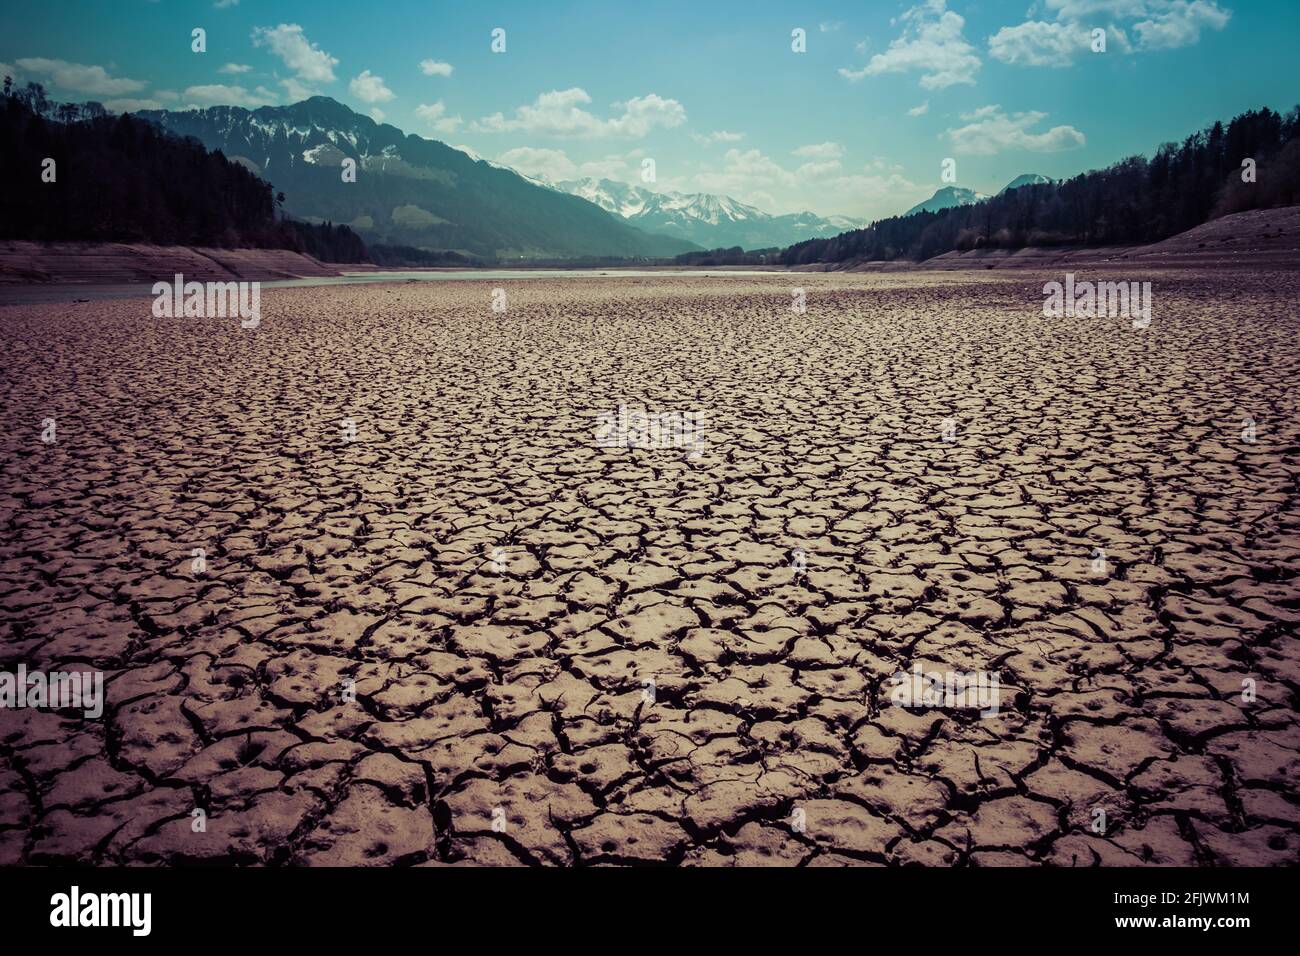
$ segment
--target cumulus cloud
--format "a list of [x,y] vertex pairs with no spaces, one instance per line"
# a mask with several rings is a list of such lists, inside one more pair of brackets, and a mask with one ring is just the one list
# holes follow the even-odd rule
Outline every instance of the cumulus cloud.
[[827,160],[841,158],[845,153],[844,147],[837,143],[827,141],[822,143],[801,146],[792,151],[793,155],[806,158]]
[[871,76],[888,73],[921,72],[920,84],[923,89],[936,90],[955,85],[973,85],[981,62],[972,45],[963,36],[965,21],[963,17],[946,9],[946,0],[928,0],[903,13],[899,19],[903,24],[902,34],[892,42],[884,53],[876,54],[861,69],[840,68],[840,75],[855,81]]
[[231,62],[225,64],[216,71],[222,74],[242,74],[252,71],[252,66],[241,64]]
[[[1198,43],[1203,29],[1223,30],[1231,18],[1231,11],[1222,8],[1213,0],[1046,0],[1047,11],[1055,13],[1055,20],[1031,20],[1012,26],[1003,27],[989,39],[989,53],[996,60],[1015,65],[1064,67],[1091,50],[1092,30],[1100,28],[1106,30],[1108,51],[1159,50],[1180,48]],[[1136,37],[1135,43],[1128,38],[1131,31]]]
[[598,159],[585,162],[579,166],[579,174],[584,177],[616,180],[632,178],[629,163],[631,156],[626,157],[614,154]]
[[799,166],[795,172],[798,177],[821,178],[837,172],[842,169],[842,165],[837,159],[805,163]]
[[1007,115],[998,105],[989,105],[961,116],[967,125],[946,131],[945,135],[959,154],[991,155],[1009,149],[1017,149],[1038,152],[1055,152],[1081,147],[1086,141],[1083,133],[1070,125],[1060,125],[1041,132],[1032,131],[1048,114],[1032,111]]
[[447,115],[445,104],[440,100],[430,104],[422,104],[416,107],[415,114],[431,126],[434,130],[444,133],[453,133],[462,126],[464,121],[460,115],[453,116]]
[[907,180],[900,168],[880,161],[846,169],[839,158],[816,159],[791,169],[756,149],[744,150],[733,148],[724,155],[719,166],[697,172],[684,187],[727,195],[778,214],[810,210],[822,215],[843,214],[872,218],[894,213],[928,194],[926,188]]
[[1176,0],[1168,9],[1154,16],[1134,24],[1133,28],[1138,37],[1140,47],[1147,49],[1172,49],[1195,44],[1199,41],[1202,28],[1221,30],[1226,26],[1231,16],[1231,11],[1221,9],[1215,3],[1198,0],[1189,3],[1184,0]]
[[745,134],[722,130],[718,130],[706,134],[692,133],[691,138],[702,145],[709,145],[720,142],[737,142],[743,139]]
[[280,79],[280,83],[285,88],[287,97],[291,101],[297,101],[304,100],[316,94],[316,90],[312,87],[297,80],[297,79],[290,77]]
[[340,62],[307,38],[300,25],[282,23],[273,28],[257,27],[252,31],[252,43],[258,47],[266,46],[294,74],[280,81],[291,99],[298,100],[314,95],[316,84],[332,82],[336,79],[333,68]]
[[239,85],[210,84],[187,87],[181,96],[187,103],[200,106],[217,105],[233,105],[254,108],[275,103],[276,99],[274,92],[260,86],[251,91]]
[[1092,28],[1076,23],[1028,21],[1017,25],[1004,27],[989,39],[989,52],[992,57],[1002,62],[1015,65],[1063,67],[1069,65],[1076,55],[1090,50]]
[[74,63],[59,59],[35,58],[21,58],[16,61],[17,68],[25,73],[42,79],[59,89],[77,93],[105,96],[118,96],[139,91],[145,88],[146,82],[120,77],[112,77],[103,66]]
[[1058,18],[1072,20],[1095,15],[1103,15],[1120,18],[1144,15],[1151,0],[1045,0],[1046,9],[1055,11]]
[[425,59],[420,62],[419,66],[422,73],[427,76],[450,76],[455,68],[450,63],[438,61],[433,59]]
[[908,115],[914,117],[925,115],[929,110],[929,101],[927,100],[919,105],[908,110]]
[[612,105],[621,113],[609,118],[601,118],[582,107],[593,102],[585,90],[576,87],[565,90],[543,93],[531,104],[519,107],[508,118],[501,113],[492,114],[475,122],[472,127],[479,132],[523,131],[534,135],[581,138],[600,137],[642,138],[657,126],[668,128],[680,125],[686,120],[685,110],[678,101],[661,97],[653,93]]
[[743,199],[754,194],[756,190],[768,191],[774,187],[792,187],[798,182],[793,172],[786,169],[758,149],[742,150],[734,148],[725,153],[721,169],[706,171],[696,174],[695,181],[707,191],[731,194]]
[[497,158],[498,162],[527,175],[540,176],[552,181],[558,181],[573,178],[577,172],[577,167],[562,150],[530,147],[519,147],[502,152]]
[[385,84],[382,77],[373,74],[367,69],[350,81],[349,90],[351,94],[364,102],[372,104],[392,101],[396,96]]

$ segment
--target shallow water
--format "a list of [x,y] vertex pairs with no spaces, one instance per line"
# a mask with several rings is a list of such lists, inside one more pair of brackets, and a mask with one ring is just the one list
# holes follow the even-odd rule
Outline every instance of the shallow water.
[[[445,281],[485,281],[551,278],[609,278],[684,277],[701,278],[768,275],[776,274],[775,270],[722,270],[703,272],[696,270],[684,271],[516,269],[512,270],[467,270],[360,272],[333,276],[261,281],[262,289],[362,284],[367,283]],[[0,286],[0,305],[85,301],[152,296],[153,281],[109,284],[79,283]]]

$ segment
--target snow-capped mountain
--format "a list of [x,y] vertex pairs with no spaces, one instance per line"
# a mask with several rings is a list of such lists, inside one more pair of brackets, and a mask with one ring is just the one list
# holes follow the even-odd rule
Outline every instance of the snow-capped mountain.
[[608,179],[585,178],[549,184],[557,190],[581,197],[649,232],[682,238],[708,249],[741,246],[748,249],[783,247],[805,239],[832,236],[865,225],[860,221],[840,216],[825,218],[806,212],[776,216],[730,197],[703,193],[661,192]]
[[[650,234],[590,203],[526,180],[513,171],[472,157],[441,142],[403,133],[392,125],[378,123],[329,98],[317,96],[289,106],[248,109],[226,105],[187,111],[141,111],[138,115],[174,133],[194,137],[204,145],[248,166],[286,195],[285,210],[300,218],[349,224],[369,243],[389,243],[499,257],[666,256],[696,248],[680,239]],[[346,159],[355,161],[355,179],[344,178]]]
[[932,197],[914,206],[901,215],[908,216],[921,212],[936,212],[940,210],[960,206],[974,204],[990,197],[976,191],[962,187],[954,186],[945,186],[936,191]]
[[1056,180],[1039,173],[1021,173],[1004,186],[998,194],[1007,193],[1022,186],[1051,186]]
[[[944,209],[973,204],[992,197],[968,188],[956,186],[946,186],[937,190],[933,196],[905,212],[902,216],[907,216],[924,211],[935,212]],[[1021,174],[999,191],[998,195],[1029,185],[1053,184],[1055,181],[1042,174]]]
[[999,195],[1026,185],[1042,185],[1054,183],[1054,180],[1040,174],[1032,173],[1034,174],[1023,174],[1015,178],[1000,191]]

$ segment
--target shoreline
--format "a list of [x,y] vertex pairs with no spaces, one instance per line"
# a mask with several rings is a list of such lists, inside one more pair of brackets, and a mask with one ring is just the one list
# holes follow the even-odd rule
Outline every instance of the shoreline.
[[[1013,281],[1012,276],[1080,274],[1080,278],[1097,278],[1110,273],[1139,271],[1150,274],[1202,271],[1241,271],[1286,273],[1300,271],[1300,253],[1288,257],[1254,256],[1245,261],[1216,257],[1175,256],[1139,260],[1026,258],[1002,268],[954,260],[932,266],[925,263],[887,264],[889,268],[872,268],[873,264],[833,269],[792,268],[788,269],[699,268],[659,269],[612,268],[597,270],[526,269],[345,271],[336,275],[261,279],[224,278],[216,281],[251,281],[259,283],[263,292],[296,289],[325,289],[372,285],[378,288],[436,283],[459,284],[469,282],[534,282],[559,279],[591,280],[606,279],[769,279],[783,276],[796,283],[812,277],[845,277],[925,275],[943,274],[956,279],[966,273],[972,282],[983,282],[993,272]],[[154,282],[173,282],[172,276],[120,283],[68,282],[0,283],[0,308],[52,304],[74,304],[135,298],[152,300]],[[204,281],[201,277],[187,275],[186,280]]]
[[1186,232],[1149,245],[1097,247],[1064,246],[953,251],[919,262],[897,260],[820,263],[793,266],[640,264],[584,266],[510,264],[472,268],[449,266],[421,267],[385,267],[367,263],[325,263],[303,254],[281,249],[223,249],[119,243],[0,241],[0,305],[146,296],[153,283],[182,273],[187,281],[259,281],[271,288],[307,285],[543,278],[551,276],[596,277],[805,275],[843,273],[969,272],[1098,269],[1122,270],[1247,268],[1280,271],[1300,270],[1300,205],[1241,213],[1211,221]]

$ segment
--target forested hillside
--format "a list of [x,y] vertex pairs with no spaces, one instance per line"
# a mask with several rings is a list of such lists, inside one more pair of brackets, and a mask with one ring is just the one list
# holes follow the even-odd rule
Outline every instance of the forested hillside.
[[243,166],[205,148],[196,140],[177,137],[146,121],[128,115],[114,116],[97,104],[51,104],[40,85],[30,84],[18,90],[7,84],[0,105],[0,176],[9,188],[0,191],[0,238],[45,241],[109,241],[226,248],[286,248],[336,262],[366,261],[366,251],[361,239],[345,226],[293,222],[280,217],[271,185]]
[[[922,260],[950,251],[985,247],[1006,248],[1046,245],[1117,245],[1149,243],[1164,239],[1216,217],[1255,208],[1300,203],[1300,110],[1299,106],[1284,116],[1268,108],[1246,112],[1225,125],[1218,122],[1178,143],[1165,143],[1149,158],[1135,156],[1062,182],[1024,186],[971,205],[886,219],[833,238],[809,240],[786,248],[779,259],[785,264],[905,259]],[[1243,182],[1243,160],[1254,160],[1254,182]]]

